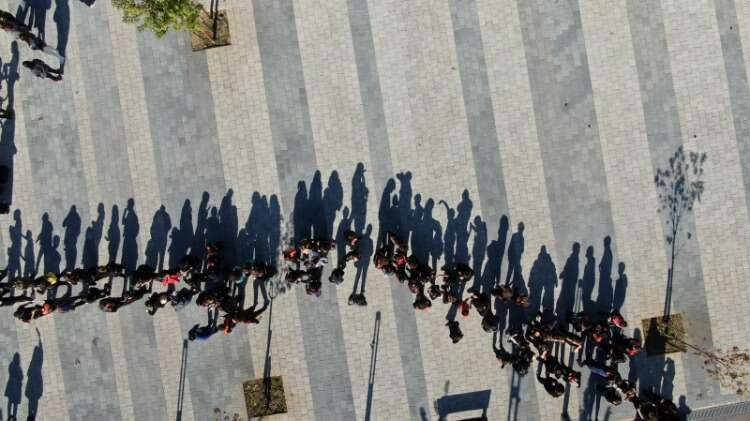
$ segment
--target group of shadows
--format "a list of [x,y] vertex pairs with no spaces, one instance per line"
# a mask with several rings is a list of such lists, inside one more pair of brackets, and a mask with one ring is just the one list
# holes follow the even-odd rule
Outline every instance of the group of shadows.
[[[217,207],[210,205],[208,192],[202,194],[194,225],[192,202],[186,198],[176,226],[164,205],[153,216],[143,263],[158,272],[178,269],[185,256],[192,256],[201,262],[199,267],[206,271],[206,245],[221,244],[221,283],[225,282],[234,268],[243,267],[249,262],[286,272],[280,265],[281,248],[297,246],[302,239],[333,240],[338,251],[340,269],[346,250],[345,233],[355,233],[358,239],[352,295],[364,295],[369,265],[380,251],[393,253],[392,237],[398,237],[401,249],[408,250],[408,259],[432,271],[434,280],[440,261],[448,279],[457,267],[467,267],[472,276],[454,284],[448,305],[447,327],[457,326],[456,318],[483,293],[493,301],[488,311],[493,315],[492,344],[487,351],[503,348],[502,341],[511,337],[510,356],[521,352],[531,326],[541,326],[534,320],[540,315],[546,329],[568,330],[572,315],[617,315],[624,303],[628,283],[623,262],[618,265],[617,278],[612,279],[613,259],[610,240],[607,236],[598,267],[592,244],[586,248],[582,273],[580,269],[580,246],[576,243],[559,275],[550,255],[542,245],[525,281],[521,264],[524,248],[524,227],[522,222],[508,240],[510,225],[507,216],[500,218],[497,237],[489,242],[486,222],[478,215],[472,216],[473,204],[467,190],[454,208],[441,199],[437,204],[444,208],[447,219],[443,225],[434,215],[436,202],[411,191],[411,172],[399,173],[395,178],[387,181],[378,206],[378,232],[374,239],[372,226],[366,219],[369,193],[364,176],[365,168],[360,162],[355,169],[351,184],[351,202],[345,206],[343,187],[337,171],[331,173],[324,189],[321,172],[316,172],[310,184],[299,182],[291,218],[292,232],[282,229],[282,213],[278,197],[252,193],[251,208],[244,227],[240,228],[232,190],[228,190]],[[13,213],[6,267],[8,279],[32,278],[41,273],[66,274],[78,269],[93,270],[106,262],[119,264],[129,273],[135,273],[139,266],[138,238],[140,227],[134,200],[129,199],[121,217],[117,204],[112,207],[105,236],[105,207],[99,203],[95,217],[85,230],[80,261],[77,251],[83,222],[74,205],[62,222],[63,238],[56,234],[49,214],[43,214],[41,229],[36,237],[28,230],[24,232],[20,209]],[[647,356],[640,352],[627,359],[628,371],[622,379],[638,385],[638,397],[647,394],[662,397],[671,403],[675,362],[668,358]],[[610,418],[612,409],[608,406],[601,415],[603,384],[612,380],[589,372],[582,394],[580,420]],[[584,338],[585,343],[577,350],[567,348],[565,343],[555,344],[543,358],[556,361],[573,369],[575,352],[583,353],[599,367],[607,364],[608,355],[596,351],[597,346]],[[471,394],[448,396],[446,384],[446,394],[435,408],[441,416],[460,408],[476,406]],[[41,394],[41,343],[32,360],[26,394],[38,400]],[[514,374],[509,411],[508,419],[517,419],[521,377]],[[9,408],[18,401],[10,389],[17,389],[19,366],[15,357],[9,370]],[[262,299],[264,309],[269,301],[266,278],[258,277],[252,309]],[[502,286],[512,288],[514,296],[525,296],[522,305],[492,293]],[[244,305],[244,289],[231,292],[241,309]],[[568,382],[562,395],[566,412],[571,388]],[[106,241],[107,259],[99,258],[101,239]],[[679,400],[679,413],[689,412],[683,395]],[[415,266],[405,268],[409,279],[419,270]],[[636,327],[631,337],[640,342],[642,332]],[[207,282],[200,292],[209,292],[216,286]],[[466,285],[473,296],[469,301],[463,299]],[[135,287],[125,282],[123,296]],[[540,379],[544,364],[540,361],[536,378]],[[420,288],[409,288],[419,296]],[[59,251],[62,241],[64,257]],[[507,255],[507,268],[502,270]]]

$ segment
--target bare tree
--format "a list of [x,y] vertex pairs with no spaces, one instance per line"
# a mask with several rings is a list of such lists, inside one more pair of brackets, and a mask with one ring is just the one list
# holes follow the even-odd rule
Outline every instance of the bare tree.
[[[704,183],[701,178],[703,174],[703,164],[706,159],[706,154],[689,151],[684,151],[681,145],[669,160],[668,167],[657,169],[654,180],[658,193],[660,205],[659,212],[668,214],[666,222],[670,228],[670,232],[665,239],[671,249],[667,283],[667,289],[664,310],[664,318],[668,319],[671,312],[671,299],[674,274],[675,260],[683,245],[682,233],[684,217],[693,210],[696,201],[700,202],[701,196],[704,190]],[[687,231],[685,240],[691,239],[691,233]]]

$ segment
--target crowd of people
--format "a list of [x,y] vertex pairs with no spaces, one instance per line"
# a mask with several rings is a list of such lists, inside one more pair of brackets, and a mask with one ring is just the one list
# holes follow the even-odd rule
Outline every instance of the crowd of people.
[[[414,297],[413,306],[416,311],[428,311],[437,299],[467,320],[475,310],[484,331],[498,334],[500,339],[493,344],[495,356],[502,367],[509,366],[520,376],[528,375],[534,361],[538,361],[536,379],[550,396],[560,397],[572,386],[581,387],[581,371],[576,369],[573,357],[567,365],[564,360],[567,346],[580,367],[587,367],[599,380],[596,392],[612,405],[619,405],[625,400],[631,401],[642,421],[680,419],[674,402],[649,391],[638,392],[635,384],[619,375],[618,366],[641,352],[640,340],[625,335],[626,321],[617,309],[604,313],[580,311],[554,315],[542,312],[533,313],[525,288],[509,276],[505,282],[484,290],[475,286],[466,289],[468,297],[463,299],[464,286],[475,277],[473,269],[467,263],[453,262],[437,271],[410,252],[408,242],[396,232],[387,232],[373,256],[372,263],[389,278],[406,285]],[[277,276],[292,285],[303,284],[308,295],[321,296],[323,274],[330,253],[337,245],[335,239],[301,239],[282,253],[284,264],[279,268],[264,262],[249,261],[236,267],[224,259],[222,242],[206,244],[204,254],[185,254],[174,268],[162,270],[143,264],[131,271],[121,264],[113,262],[92,268],[77,268],[59,273],[46,273],[40,276],[23,276],[6,280],[7,271],[0,272],[0,307],[20,304],[13,313],[18,320],[27,322],[56,313],[69,312],[85,304],[96,304],[103,312],[115,312],[142,299],[149,315],[167,306],[179,309],[194,301],[196,305],[207,308],[210,316],[207,325],[194,325],[187,334],[190,340],[204,341],[219,332],[230,334],[237,324],[258,324],[268,304],[267,298],[259,309],[256,304],[245,308],[241,297],[249,280],[265,284]],[[343,233],[343,252],[328,279],[332,284],[342,284],[348,264],[360,262],[362,236],[350,230]],[[502,330],[500,320],[501,307],[522,315],[520,322]],[[446,325],[452,343],[459,343],[464,336],[459,321],[449,317]],[[113,278],[122,278],[126,286],[118,297],[111,294]],[[364,294],[352,293],[348,304],[368,305]],[[503,344],[505,337],[510,348]]]

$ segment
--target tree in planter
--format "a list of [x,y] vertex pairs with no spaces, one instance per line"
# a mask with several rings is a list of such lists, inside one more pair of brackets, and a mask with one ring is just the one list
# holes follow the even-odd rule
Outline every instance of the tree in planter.
[[192,31],[198,29],[200,22],[199,18],[202,5],[192,0],[112,0],[112,4],[123,12],[123,22],[137,24],[139,30],[149,29],[158,37],[162,37],[170,30],[178,31],[187,30]]
[[[664,311],[664,316],[667,320],[671,312],[671,299],[674,274],[675,260],[683,245],[682,239],[683,220],[686,215],[692,211],[696,201],[700,202],[701,196],[704,190],[704,183],[701,179],[703,174],[703,164],[706,159],[706,154],[689,151],[686,153],[681,145],[669,160],[667,168],[657,169],[654,180],[657,188],[660,205],[659,211],[668,214],[667,222],[670,228],[670,232],[665,239],[671,249],[667,283],[667,287]],[[686,239],[691,239],[691,232],[686,232]]]

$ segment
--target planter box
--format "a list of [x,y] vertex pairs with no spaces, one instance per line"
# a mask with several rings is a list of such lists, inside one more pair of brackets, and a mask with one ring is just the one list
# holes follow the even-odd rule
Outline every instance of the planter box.
[[243,387],[247,410],[248,414],[248,418],[258,417],[287,412],[282,378],[278,376],[266,380],[262,378],[248,381],[244,383]]
[[228,21],[225,11],[221,10],[217,11],[213,17],[204,9],[202,8],[199,19],[201,24],[199,29],[192,32],[191,39],[191,46],[193,51],[199,51],[212,48],[229,45],[231,44]]
[[681,314],[675,314],[670,316],[668,321],[662,317],[656,317],[642,320],[642,327],[645,337],[644,344],[644,348],[648,356],[661,355],[678,352],[686,352],[686,347],[682,344],[685,340],[685,331]]

